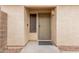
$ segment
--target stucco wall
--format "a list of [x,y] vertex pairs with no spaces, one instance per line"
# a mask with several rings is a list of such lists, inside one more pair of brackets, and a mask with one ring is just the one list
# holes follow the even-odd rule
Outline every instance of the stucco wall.
[[56,44],[56,9],[52,9],[51,14],[51,35],[52,43],[55,44]]
[[24,45],[25,44],[24,33],[24,6],[1,6],[1,10],[7,13],[8,15],[8,35],[7,40],[8,38],[7,42],[7,45]]
[[57,45],[61,45],[70,46],[79,46],[79,6],[57,6]]
[[29,12],[28,8],[24,8],[24,24],[25,32],[24,30],[25,36],[25,41],[28,42],[29,38],[29,34],[28,36],[29,32]]

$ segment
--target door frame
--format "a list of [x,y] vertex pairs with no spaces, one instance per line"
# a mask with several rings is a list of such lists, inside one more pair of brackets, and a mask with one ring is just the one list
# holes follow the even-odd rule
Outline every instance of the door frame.
[[[38,34],[40,33],[38,32],[39,26],[38,24],[39,23],[38,20],[39,20],[38,14],[39,14],[39,12],[31,12],[29,13],[29,16],[30,14],[36,14],[36,33],[37,35],[36,34],[37,38],[36,39],[37,39],[37,41],[52,41],[50,36],[50,40],[39,40]],[[49,13],[49,12],[44,12],[44,13]],[[51,29],[51,24],[50,24],[50,29]],[[29,22],[30,22],[30,18],[29,18]],[[29,27],[29,30],[30,30],[30,27]],[[50,15],[52,14],[50,13]],[[51,32],[50,35],[51,35]],[[51,20],[51,18],[50,19]],[[51,16],[50,16],[51,17]],[[50,22],[51,23],[51,22]],[[30,24],[30,23],[29,23]],[[51,30],[50,30],[51,31]]]
[[[37,32],[38,36],[38,41],[52,41],[51,38],[51,18],[48,20],[50,20],[50,40],[39,40],[39,32]],[[37,27],[39,30],[39,23],[38,21]],[[50,18],[51,17],[51,13],[47,13],[50,14]],[[39,20],[39,17],[36,18],[38,18],[37,21]],[[39,13],[38,12],[38,14],[39,14]],[[38,30],[37,29],[37,31],[38,31]]]

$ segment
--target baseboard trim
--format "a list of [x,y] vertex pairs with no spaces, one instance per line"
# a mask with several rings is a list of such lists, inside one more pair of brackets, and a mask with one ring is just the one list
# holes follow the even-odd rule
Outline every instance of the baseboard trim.
[[62,51],[79,51],[79,46],[58,46],[58,48]]

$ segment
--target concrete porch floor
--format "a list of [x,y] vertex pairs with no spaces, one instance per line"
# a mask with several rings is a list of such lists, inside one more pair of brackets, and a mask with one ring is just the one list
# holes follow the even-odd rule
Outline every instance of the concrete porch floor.
[[59,53],[60,52],[58,48],[56,46],[52,45],[38,45],[38,42],[36,41],[29,41],[27,45],[21,50],[21,53]]

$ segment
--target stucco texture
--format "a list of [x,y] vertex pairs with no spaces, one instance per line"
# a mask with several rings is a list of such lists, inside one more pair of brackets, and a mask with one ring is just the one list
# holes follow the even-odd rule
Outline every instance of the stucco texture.
[[57,29],[57,45],[70,46],[79,46],[79,6],[57,6],[57,27],[56,25]]
[[8,34],[7,41],[7,45],[24,45],[25,44],[24,33],[24,6],[9,6],[5,5],[7,6],[1,6],[1,10],[7,13],[8,15],[8,22],[7,20],[8,26]]

